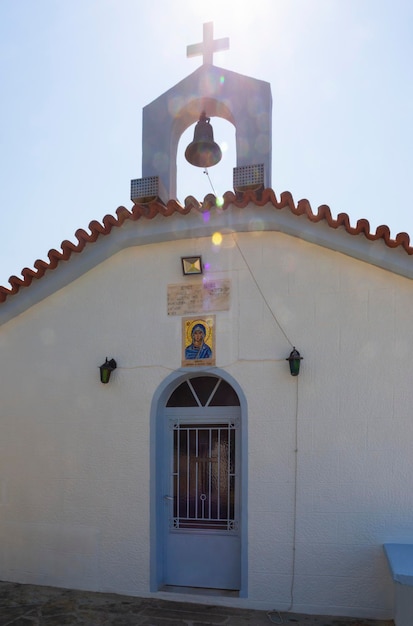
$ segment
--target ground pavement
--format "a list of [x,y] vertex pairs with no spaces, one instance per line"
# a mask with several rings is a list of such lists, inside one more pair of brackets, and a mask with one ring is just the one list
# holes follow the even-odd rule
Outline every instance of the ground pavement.
[[300,614],[257,611],[246,609],[236,609],[217,606],[167,601],[62,589],[30,585],[24,585],[0,581],[0,626],[197,626],[270,626],[276,624],[287,626],[393,626],[393,621],[381,621],[362,619],[304,615]]

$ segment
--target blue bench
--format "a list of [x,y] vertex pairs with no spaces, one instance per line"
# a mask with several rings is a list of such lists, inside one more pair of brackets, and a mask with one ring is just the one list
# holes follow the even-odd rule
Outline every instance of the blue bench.
[[384,549],[394,583],[395,591],[395,626],[413,626],[413,544],[384,544]]

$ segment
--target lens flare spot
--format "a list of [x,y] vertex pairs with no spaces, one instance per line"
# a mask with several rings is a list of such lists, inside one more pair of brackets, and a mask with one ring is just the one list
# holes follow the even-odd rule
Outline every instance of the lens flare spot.
[[162,172],[163,172],[167,171],[169,164],[169,159],[167,155],[165,153],[161,152],[156,152],[153,158],[153,163],[155,170]]
[[220,208],[221,207],[224,205],[224,198],[221,196],[220,196],[216,198],[216,206]]
[[222,234],[219,232],[215,232],[212,237],[212,243],[216,246],[217,246],[221,245],[222,241]]
[[249,221],[248,227],[250,232],[260,232],[264,231],[264,224],[263,220],[259,219],[254,219]]
[[245,157],[247,157],[249,152],[249,145],[247,140],[242,138],[238,141],[238,156]]
[[168,103],[168,109],[169,113],[173,116],[177,116],[183,107],[184,105],[184,98],[181,96],[177,96],[172,98],[171,98]]
[[261,153],[262,154],[268,154],[270,150],[269,138],[268,136],[261,133],[257,137],[255,143],[255,147],[256,151]]
[[225,83],[225,76],[221,75],[219,79],[219,81],[221,85]]

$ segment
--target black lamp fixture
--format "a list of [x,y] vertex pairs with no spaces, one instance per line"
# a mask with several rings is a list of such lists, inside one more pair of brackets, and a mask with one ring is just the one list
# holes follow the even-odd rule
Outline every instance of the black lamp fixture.
[[202,274],[203,272],[202,264],[202,260],[201,256],[192,256],[190,257],[181,257],[183,275],[193,275]]
[[107,356],[105,361],[106,362],[99,366],[100,372],[100,378],[101,382],[105,384],[109,382],[110,376],[112,371],[117,368],[117,364],[115,360],[113,358],[109,360],[108,360]]
[[293,349],[287,359],[285,359],[289,361],[290,371],[290,372],[292,376],[296,376],[299,374],[300,366],[300,361],[304,359],[301,357],[299,352],[294,346]]

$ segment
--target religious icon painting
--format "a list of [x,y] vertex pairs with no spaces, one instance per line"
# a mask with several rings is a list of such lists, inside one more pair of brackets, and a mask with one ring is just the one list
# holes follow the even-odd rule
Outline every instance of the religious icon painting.
[[208,366],[215,365],[215,316],[206,316],[200,317],[182,318],[182,366]]

